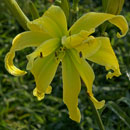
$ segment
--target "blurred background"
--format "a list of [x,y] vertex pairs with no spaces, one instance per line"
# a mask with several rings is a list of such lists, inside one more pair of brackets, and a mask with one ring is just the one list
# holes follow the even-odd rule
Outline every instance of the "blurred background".
[[[4,4],[3,0],[0,0],[0,130],[67,130],[98,130],[94,115],[93,115],[91,107],[87,99],[86,92],[86,88],[82,84],[82,89],[79,96],[79,106],[82,116],[81,122],[79,124],[69,119],[67,107],[64,104],[62,100],[62,86],[61,67],[59,66],[55,77],[51,85],[53,86],[53,90],[51,95],[46,95],[45,100],[39,101],[33,96],[32,92],[35,86],[34,78],[30,72],[22,77],[15,77],[11,75],[5,70],[4,63],[4,58],[6,54],[9,50],[11,46],[11,42],[16,35],[24,31],[18,23]],[[103,109],[99,111],[101,115],[106,130],[130,130],[130,30],[124,38],[118,39],[117,40],[116,33],[119,30],[111,24],[108,24],[106,31],[111,40],[111,43],[118,58],[122,74],[119,78],[115,77],[110,80],[106,80],[106,76],[107,72],[104,67],[100,66],[96,64],[90,63],[94,70],[96,77],[93,87],[93,91],[95,96],[98,100],[106,99],[106,105]],[[103,12],[101,0],[80,0],[78,16],[79,17],[85,13],[92,11],[99,12]],[[26,55],[33,51],[28,48],[16,53],[15,64],[21,68],[26,68],[27,60]],[[41,16],[46,9],[52,4],[52,0],[33,0],[33,1]],[[125,4],[121,13],[127,20],[130,27],[130,0],[125,0]],[[17,0],[20,6],[26,15],[32,20],[30,10],[28,6],[29,0]],[[100,37],[100,26],[96,31],[95,35]],[[69,4],[72,4],[71,0]]]

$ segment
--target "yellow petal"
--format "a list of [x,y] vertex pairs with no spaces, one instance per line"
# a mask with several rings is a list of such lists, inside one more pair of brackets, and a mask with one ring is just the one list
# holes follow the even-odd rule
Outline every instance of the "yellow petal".
[[92,95],[88,94],[90,98],[90,99],[93,103],[96,108],[97,109],[101,109],[105,104],[105,100],[99,101],[96,100],[98,99],[94,99],[96,98]]
[[75,34],[81,32],[79,31],[84,30],[89,31],[90,29],[95,28],[97,27],[103,23],[108,20],[110,22],[116,26],[121,30],[122,34],[121,36],[118,32],[117,35],[119,37],[123,36],[127,33],[128,29],[128,25],[126,20],[123,16],[119,15],[115,15],[104,13],[99,13],[91,12],[89,13],[88,13],[84,15],[75,22],[69,30],[70,33],[71,31],[71,34]]
[[37,96],[38,99],[40,100],[44,98],[45,93],[49,93],[50,89],[49,87],[48,89],[48,87],[53,79],[53,78],[55,75],[56,70],[59,63],[57,62],[55,58],[54,53],[44,58],[37,58],[34,62],[33,69],[32,67],[31,71],[34,76],[36,84],[35,92],[34,95]]
[[21,70],[14,66],[13,61],[13,60],[15,56],[15,51],[17,51],[23,49],[27,47],[35,47],[40,45],[41,43],[50,38],[51,37],[47,35],[49,34],[39,32],[35,32],[27,31],[29,32],[25,32],[20,34],[15,37],[13,41],[12,46],[8,54],[6,55],[5,60],[5,66],[9,73],[11,73],[13,75],[18,76],[26,74],[26,72],[25,71],[21,71]]
[[70,33],[70,36],[66,37],[65,35],[62,39],[62,44],[66,47],[70,49],[70,48],[74,48],[79,45],[82,44],[83,41],[91,34],[96,30],[92,29],[88,31],[82,30],[77,34],[71,35]]
[[38,57],[42,57],[40,58],[48,56],[50,54],[56,50],[60,45],[60,39],[56,38],[52,38],[54,39],[50,39],[44,42],[39,46],[38,47],[35,51],[27,56],[27,58],[29,61],[27,65],[27,69],[30,70],[32,68],[34,60],[35,59]]
[[101,43],[101,47],[99,49],[95,54],[90,56],[86,56],[87,59],[101,65],[105,66],[108,71],[110,69],[114,71],[113,73],[111,72],[110,71],[107,75],[107,78],[112,78],[113,76],[117,76],[117,77],[121,75],[118,62],[114,52],[111,46],[109,38],[105,37],[100,37],[95,39],[98,41],[96,42]]
[[[77,54],[77,58],[80,58],[81,61],[81,63],[78,63],[76,59],[75,60],[73,56],[72,58],[73,53],[75,53],[75,51],[73,50],[69,51],[68,52],[68,53],[72,60],[76,68],[85,84],[87,88],[87,92],[89,96],[90,94],[91,99],[94,99],[95,99],[91,101],[97,106],[95,106],[95,107],[99,108],[97,107],[98,105],[101,106],[101,102],[103,101],[99,102],[94,98],[94,96],[93,98],[92,87],[95,76],[93,71],[91,67],[87,62],[88,61],[85,61],[82,57],[81,59]],[[96,100],[96,103],[96,104],[95,103],[95,101]]]
[[52,91],[52,87],[49,85],[46,90],[45,94],[50,94]]
[[55,38],[56,37],[61,37],[62,35],[62,33],[59,27],[58,26],[53,20],[46,16],[43,16],[33,21],[29,22],[28,23],[27,25],[30,30],[33,31],[37,31],[38,33],[38,31],[42,32],[46,32],[47,33],[51,36]]
[[41,93],[37,91],[37,89],[36,87],[33,91],[33,95],[36,96],[39,101],[43,99],[44,99],[45,95],[45,93]]
[[86,38],[87,39],[83,41],[80,45],[75,47],[75,49],[79,52],[81,52],[82,56],[85,57],[89,57],[94,54],[98,51],[101,45],[101,43],[99,42],[97,42],[96,38],[92,37],[94,36],[88,36],[90,37]]
[[50,94],[52,90],[52,87],[50,86],[48,86],[45,93],[39,93],[36,87],[33,91],[33,95],[36,96],[39,101],[43,99],[44,99],[45,95],[46,94]]
[[71,119],[75,121],[80,122],[81,117],[80,112],[78,106],[78,96],[81,88],[80,77],[71,59],[67,53],[66,54],[63,59],[62,62],[62,68],[63,84],[63,100],[64,102],[67,106],[69,110],[69,114]]
[[67,24],[66,17],[62,9],[58,6],[56,6],[52,5],[44,14],[44,16],[46,16],[53,20],[59,27],[62,33],[62,35],[66,35],[67,33]]
[[23,71],[14,66],[13,62],[14,56],[15,58],[15,53],[14,52],[11,52],[7,53],[7,54],[5,58],[5,67],[9,73],[15,76],[21,76],[26,74],[28,72],[24,71]]
[[76,51],[71,49],[71,51],[68,51],[69,55],[71,58],[76,68],[84,82],[87,88],[88,93],[91,94],[92,94],[92,87],[95,76],[93,71],[91,67],[87,62],[88,61],[86,61],[82,58],[79,57],[79,55],[77,55],[77,59],[81,60],[80,61],[80,62],[81,63],[77,62],[76,58],[74,58],[73,53],[76,53]]

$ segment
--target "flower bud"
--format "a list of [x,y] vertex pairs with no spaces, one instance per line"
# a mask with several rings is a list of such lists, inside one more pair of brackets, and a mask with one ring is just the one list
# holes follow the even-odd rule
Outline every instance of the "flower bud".
[[121,11],[124,4],[124,0],[102,0],[103,8],[105,13],[115,14],[116,15],[120,14]]

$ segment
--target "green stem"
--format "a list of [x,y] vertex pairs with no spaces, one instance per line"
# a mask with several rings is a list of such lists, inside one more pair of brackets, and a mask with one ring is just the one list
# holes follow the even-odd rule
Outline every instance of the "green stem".
[[88,98],[90,102],[91,106],[93,110],[94,115],[97,123],[100,130],[105,130],[104,126],[99,113],[97,109],[95,107],[93,103],[90,99],[89,95],[88,94]]
[[105,24],[104,22],[101,26],[101,35],[104,36],[105,36],[105,32],[107,28],[108,25],[106,21]]
[[4,2],[7,7],[11,12],[16,19],[22,27],[26,30],[28,30],[27,26],[27,22],[29,22],[29,20],[25,15],[15,0],[4,0]]
[[78,7],[79,0],[73,0],[73,5],[71,10],[70,8],[70,13],[69,22],[69,26],[70,28],[77,19],[78,14],[77,16],[77,14],[79,10]]

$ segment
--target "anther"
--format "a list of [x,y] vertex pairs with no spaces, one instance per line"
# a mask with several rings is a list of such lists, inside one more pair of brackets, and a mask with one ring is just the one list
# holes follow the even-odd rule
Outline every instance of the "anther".
[[57,52],[55,52],[55,57],[57,57]]
[[40,52],[40,58],[43,58],[42,52]]
[[63,48],[63,51],[67,50],[65,49],[67,48]]
[[60,48],[60,51],[62,51],[62,48]]
[[82,52],[80,50],[79,55],[81,59],[82,57]]

